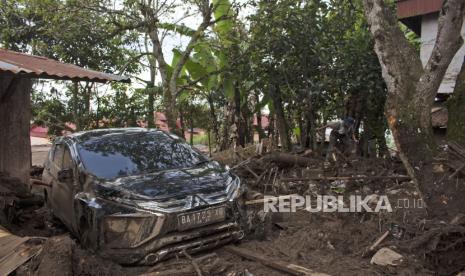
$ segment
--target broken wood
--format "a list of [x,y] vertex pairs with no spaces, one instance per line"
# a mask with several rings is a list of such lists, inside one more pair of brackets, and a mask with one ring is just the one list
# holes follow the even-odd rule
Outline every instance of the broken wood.
[[376,249],[379,245],[380,244],[389,236],[390,232],[389,230],[388,230],[373,243],[368,249],[368,250],[363,253],[363,257],[365,257],[367,256]]
[[188,251],[184,250],[182,252],[185,257],[190,260],[190,261],[198,276],[203,276],[202,272],[196,260],[191,257],[187,252]]
[[300,275],[311,276],[328,276],[328,274],[315,272],[313,270],[297,265],[278,260],[273,260],[246,249],[235,247],[237,246],[227,246],[223,248],[228,252],[250,260],[258,262],[264,265],[277,270],[283,272],[293,275],[302,276]]
[[455,170],[455,172],[450,175],[449,178],[450,179],[451,179],[455,176],[461,171],[465,168],[465,164],[463,164],[463,165],[459,167],[459,168]]
[[286,153],[280,152],[273,152],[271,153],[266,155],[261,158],[260,160],[264,161],[268,161],[282,164],[288,166],[296,166],[294,165],[306,167],[307,166],[313,162],[314,162],[314,159],[303,157],[293,154]]
[[259,177],[259,176],[245,164],[243,165],[245,169],[251,173],[258,181]]
[[272,197],[256,199],[252,200],[249,200],[245,202],[245,206],[246,205],[263,204],[270,201],[270,199],[276,200],[289,199],[290,199],[295,196],[299,196],[296,194],[291,194],[289,195],[273,196]]

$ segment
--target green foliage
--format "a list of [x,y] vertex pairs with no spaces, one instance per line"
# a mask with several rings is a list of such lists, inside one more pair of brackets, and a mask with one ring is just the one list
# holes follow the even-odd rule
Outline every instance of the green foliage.
[[99,99],[99,122],[105,126],[103,127],[125,127],[123,126],[135,127],[139,126],[138,121],[145,121],[145,116],[147,113],[147,94],[146,89],[129,89],[127,86],[118,84],[113,84],[114,94],[104,96]]
[[200,144],[203,145],[208,145],[208,134],[200,134],[198,135],[194,135],[193,138],[193,144],[196,145]]
[[[110,1],[90,0],[70,0],[66,1],[54,0],[21,0],[17,1],[5,0],[0,3],[0,25],[9,27],[0,29],[0,42],[4,47],[18,51],[29,52],[39,55],[50,57],[84,67],[107,72],[112,72],[123,66],[133,53],[129,48],[123,47],[134,42],[136,37],[129,33],[125,35],[113,35],[113,28],[108,19],[99,16],[97,12],[83,8],[89,6],[95,6],[99,4],[110,4]],[[126,71],[135,72],[139,69],[137,65],[130,65]]]
[[[275,115],[281,109],[290,133],[296,138],[308,134],[309,127],[354,113],[368,136],[382,137],[386,128],[383,115],[386,88],[381,76],[381,70],[373,48],[373,40],[362,12],[360,0],[279,0],[275,1],[261,0],[246,1],[255,8],[245,23],[240,21],[236,2],[228,0],[210,0],[214,23],[193,45],[193,49],[176,80],[177,90],[175,103],[184,116],[187,125],[214,130],[214,138],[219,139],[219,125],[226,129],[234,122],[242,126],[243,135],[251,131],[253,115],[265,109]],[[153,102],[160,104],[173,101],[162,97],[162,89],[154,83],[162,74],[152,35],[155,27],[159,39],[163,31],[190,39],[197,31],[171,18],[178,4],[200,8],[197,1],[169,2],[159,8],[157,2],[151,2],[148,8],[141,0],[126,0],[114,11],[109,0],[41,0],[0,1],[0,25],[7,27],[0,29],[0,43],[7,48],[44,55],[89,68],[110,72],[122,70],[130,74],[140,73],[141,67],[151,71],[151,81],[144,81],[145,89],[136,89],[120,84],[113,84],[109,93],[101,94],[81,83],[78,95],[73,94],[73,85],[67,85],[61,96],[36,102],[34,118],[51,124],[50,114],[65,121],[85,118],[82,128],[98,127],[96,121],[104,122],[106,126],[135,126],[138,120],[144,120],[154,107]],[[182,61],[183,47],[165,48],[163,52],[172,51],[173,59],[165,67],[167,75],[161,86],[165,89],[176,65]],[[418,39],[409,30],[404,30],[413,45],[418,48]],[[153,12],[153,19],[144,11]],[[229,136],[226,130],[222,135]],[[281,104],[275,100],[281,98]]]
[[34,91],[31,98],[32,110],[33,123],[37,125],[44,126],[49,126],[48,134],[57,136],[61,134],[63,130],[69,130],[66,125],[66,122],[70,122],[71,116],[65,103],[60,99],[60,95],[59,91],[52,87],[51,91],[44,92],[40,91]]
[[234,16],[232,6],[229,0],[213,0],[212,2],[214,9],[214,17],[218,22],[215,26],[215,31],[224,44],[230,44],[229,38],[230,39],[232,28],[233,30],[234,24],[233,18]]

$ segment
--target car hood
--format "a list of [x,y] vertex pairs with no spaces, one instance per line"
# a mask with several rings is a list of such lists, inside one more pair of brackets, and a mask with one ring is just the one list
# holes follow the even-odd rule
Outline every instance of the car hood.
[[237,177],[224,170],[210,164],[200,167],[188,168],[163,171],[134,176],[123,177],[108,181],[99,184],[98,194],[104,197],[109,197],[118,198],[123,201],[138,205],[140,207],[146,209],[164,210],[180,208],[184,209],[194,207],[199,205],[212,204],[227,200],[231,192],[231,187],[234,183]]

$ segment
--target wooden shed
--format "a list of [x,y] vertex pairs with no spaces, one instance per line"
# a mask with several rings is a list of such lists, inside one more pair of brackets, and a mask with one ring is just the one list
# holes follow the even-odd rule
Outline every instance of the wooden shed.
[[73,65],[59,62],[53,59],[0,49],[0,172],[16,177],[25,183],[29,185],[29,172],[31,164],[31,149],[29,132],[31,117],[31,109],[30,96],[32,88],[33,79],[48,79],[78,81],[86,81],[104,83],[112,81],[129,82],[129,78],[86,69]]

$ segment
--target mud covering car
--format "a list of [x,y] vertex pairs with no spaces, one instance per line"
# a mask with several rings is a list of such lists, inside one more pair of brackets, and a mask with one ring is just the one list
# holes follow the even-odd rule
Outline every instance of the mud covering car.
[[42,181],[50,185],[44,191],[47,204],[53,212],[87,248],[94,250],[101,255],[123,264],[152,264],[184,251],[192,253],[242,239],[244,235],[240,221],[241,207],[240,198],[244,190],[238,177],[215,162],[210,160],[177,137],[159,130],[136,128],[124,128],[87,131],[73,134],[69,136],[57,138],[54,142],[44,166]]

